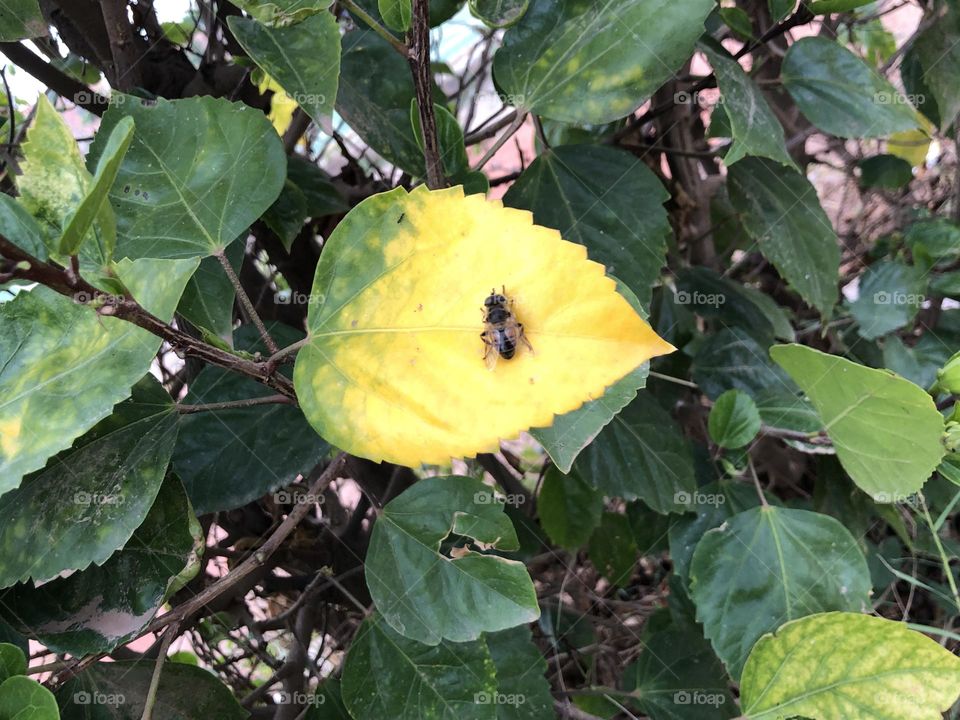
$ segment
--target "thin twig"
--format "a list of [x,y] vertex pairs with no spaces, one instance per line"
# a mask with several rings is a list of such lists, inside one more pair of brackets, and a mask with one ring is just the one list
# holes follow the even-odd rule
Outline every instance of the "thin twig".
[[151,680],[146,694],[144,708],[141,716],[141,720],[152,720],[153,711],[156,701],[159,684],[163,668],[170,645],[177,633],[179,625],[175,623],[167,627],[163,635]]
[[237,298],[251,322],[255,325],[270,354],[275,354],[280,350],[270,335],[251,301],[223,250],[220,250],[215,254],[236,292]]
[[519,129],[523,124],[528,114],[519,112],[507,129],[502,133],[491,147],[487,151],[477,164],[472,169],[475,171],[482,169],[484,166]]
[[412,0],[412,20],[408,38],[409,53],[408,60],[413,78],[420,123],[426,174],[426,186],[431,189],[438,189],[446,186],[440,154],[435,111],[432,96],[432,78],[430,58],[429,17],[429,0]]
[[752,478],[761,503],[764,508],[768,508],[769,504],[766,498],[761,485],[752,460],[752,457],[748,454],[747,458],[750,471]]

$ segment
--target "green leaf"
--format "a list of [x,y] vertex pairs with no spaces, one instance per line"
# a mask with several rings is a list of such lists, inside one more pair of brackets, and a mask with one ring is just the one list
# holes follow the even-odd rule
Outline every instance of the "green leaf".
[[370,30],[356,29],[343,37],[344,51],[341,60],[341,71],[336,104],[337,112],[364,143],[389,162],[416,176],[424,174],[424,160],[411,128],[409,116],[411,102],[415,99],[414,87],[409,67],[401,61],[392,46]]
[[[93,665],[65,684],[56,692],[63,720],[87,720],[92,717],[102,720],[140,720],[156,663],[153,658],[134,661],[100,662]],[[239,704],[229,689],[209,670],[191,665],[168,661],[162,666],[153,713],[154,718],[169,720],[244,720],[250,716]]]
[[610,512],[604,512],[601,517],[600,524],[594,531],[589,541],[588,554],[591,561],[604,578],[617,587],[623,587],[629,579],[638,558],[639,552],[630,522],[626,515]]
[[[706,267],[689,267],[677,271],[677,293],[673,296],[673,301],[707,318],[716,318],[722,326],[736,325],[760,340],[769,341],[774,337],[786,339],[795,337],[787,312],[775,303],[769,296],[753,288],[731,280]],[[739,163],[745,166],[750,160]]]
[[[0,440],[0,494],[17,487],[22,476],[43,466],[49,457],[71,445],[72,441],[109,414],[115,404],[129,396],[131,386],[143,376],[160,346],[161,339],[126,321],[100,315],[92,308],[79,304],[40,286],[29,292],[21,292],[14,300],[0,304]],[[170,320],[185,285],[199,261],[148,261],[122,262],[114,266],[120,280],[144,308],[164,320]]]
[[907,186],[913,178],[912,166],[905,159],[889,154],[881,154],[862,159],[857,164],[860,170],[860,186],[864,188],[872,188],[896,190]]
[[337,94],[341,49],[339,27],[334,14],[322,12],[291,26],[272,28],[251,19],[239,17],[228,17],[228,25],[239,43],[259,67],[278,83],[304,110],[318,124],[331,118]]
[[212,256],[240,236],[277,199],[286,175],[286,158],[280,138],[262,111],[212,96],[150,102],[122,94],[113,99],[90,151],[90,158],[97,160],[104,154],[102,138],[125,117],[133,117],[137,129],[110,194],[120,239],[116,253],[118,257],[188,258]]
[[816,14],[826,14],[840,12],[848,12],[859,7],[869,4],[873,0],[814,0],[808,4],[810,11]]
[[772,634],[762,637],[750,654],[741,684],[741,705],[746,717],[755,720],[802,716],[826,720],[869,720],[891,717],[913,720],[938,720],[955,702],[960,691],[960,659],[936,642],[896,621],[859,614],[830,612],[789,622]]
[[743,226],[784,278],[809,304],[818,309],[825,318],[829,318],[838,295],[840,253],[835,232],[820,204],[815,188],[803,175],[793,169],[762,159],[746,158],[729,169],[728,187],[732,204],[740,214]]
[[760,431],[761,419],[757,406],[749,395],[736,390],[728,390],[718,397],[709,414],[708,428],[711,439],[719,446],[725,448],[739,448],[748,445]]
[[[928,90],[935,102],[936,112],[935,122],[939,119],[940,129],[945,131],[952,125],[960,110],[960,41],[960,15],[957,10],[946,5],[946,12],[917,36],[913,48],[914,53],[921,70],[920,79],[924,89]],[[920,102],[923,109],[927,112],[926,103]]]
[[551,467],[545,474],[538,498],[537,507],[541,524],[551,541],[568,549],[575,549],[586,543],[599,523],[603,507],[603,495],[583,480],[577,472],[565,474],[556,467]]
[[[50,252],[55,254],[59,249],[57,241],[67,228],[71,217],[86,197],[93,181],[85,165],[73,136],[63,119],[43,94],[38,100],[34,119],[22,148],[24,159],[21,165],[21,174],[15,177],[22,205],[38,222],[48,243]],[[92,228],[93,240],[82,244],[80,258],[84,267],[99,270],[106,266],[113,254],[116,239],[115,224],[112,209],[104,205]],[[96,136],[106,138],[108,134],[101,129]]]
[[269,27],[281,28],[290,26],[302,22],[310,17],[323,12],[332,5],[332,0],[238,0],[236,5],[248,13],[257,21]]
[[865,558],[849,531],[835,519],[814,512],[769,506],[751,509],[735,515],[718,528],[708,531],[696,546],[690,568],[690,592],[706,636],[734,678],[739,678],[750,650],[759,638],[789,620],[828,610],[859,610],[869,606],[870,577]]
[[[471,171],[464,141],[463,131],[454,115],[442,105],[434,103],[440,157],[445,174],[451,185],[463,185],[466,194],[478,193],[486,193],[490,186],[483,172]],[[415,99],[410,106],[410,117],[414,136],[422,157],[423,147],[422,133],[418,107]]]
[[340,194],[327,174],[315,164],[300,156],[294,155],[288,158],[288,179],[298,187],[306,199],[306,210],[309,217],[317,218],[329,215],[347,212],[351,208]]
[[934,218],[911,224],[905,231],[904,240],[911,249],[916,250],[921,248],[938,261],[948,261],[956,259],[960,254],[960,226],[946,218]]
[[134,130],[134,122],[132,118],[126,117],[116,124],[110,133],[85,196],[72,213],[67,216],[65,227],[59,241],[59,253],[63,255],[73,255],[77,254],[90,228],[98,217],[103,222],[116,222],[111,215],[105,215],[104,209],[107,205],[108,194],[118,174],[120,165],[132,141]]
[[494,76],[497,83],[522,108],[552,119],[584,124],[608,122],[629,115],[690,58],[697,38],[703,33],[703,22],[715,5],[709,0],[603,0],[599,3],[565,2],[559,6],[552,0],[533,0],[523,18],[506,32],[502,46],[494,56]]
[[728,690],[728,683],[724,669],[709,645],[698,632],[669,629],[654,633],[644,644],[640,658],[625,669],[623,683],[624,689],[635,694],[639,698],[632,702],[644,714],[656,719],[685,720],[723,720],[736,716],[736,705]]
[[944,422],[931,397],[917,386],[887,371],[868,368],[845,359],[798,345],[772,347],[770,354],[804,390],[817,410],[834,445],[841,464],[857,485],[879,502],[898,502],[918,491],[939,463],[946,450],[940,442]]
[[796,5],[796,0],[768,0],[768,4],[770,9],[770,13],[774,22],[778,22],[785,19],[793,10]]
[[[233,337],[233,310],[236,290],[226,273],[219,259],[211,256],[201,260],[196,271],[187,283],[176,312],[195,326],[211,332],[232,347]],[[245,250],[244,243],[233,243],[224,252],[235,272],[239,273]]]
[[595,145],[555,147],[537,157],[504,196],[504,205],[533,211],[535,223],[557,229],[565,239],[585,245],[590,258],[605,265],[608,271],[636,293],[641,306],[649,307],[652,287],[657,280],[665,260],[666,245],[671,229],[663,203],[669,199],[669,194],[655,175],[641,160],[621,150]]
[[728,167],[747,156],[765,157],[789,167],[796,167],[786,150],[782,126],[768,104],[762,92],[740,66],[719,43],[702,42],[700,47],[706,55],[715,73],[725,109],[731,125],[733,144],[724,157],[724,164]]
[[0,234],[18,247],[44,262],[48,257],[48,248],[44,229],[34,219],[21,203],[5,193],[0,193]]
[[366,619],[355,636],[344,664],[342,679],[343,698],[354,720],[382,720],[389,717],[398,720],[418,720],[422,718],[436,718],[440,720],[496,720],[495,704],[477,701],[495,695],[497,687],[494,663],[483,640],[464,643],[443,642],[439,644],[425,645],[400,635],[378,616]]
[[554,720],[555,716],[549,684],[544,676],[547,670],[547,664],[542,654],[532,640],[530,629],[526,627],[519,627],[498,632],[485,634],[484,638],[496,670],[497,694],[488,699],[495,705],[497,720]]
[[37,0],[6,0],[0,7],[0,42],[11,42],[48,35],[47,25],[38,4]]
[[[330,447],[310,427],[299,408],[285,404],[266,405],[193,413],[181,418],[182,428],[173,457],[173,465],[183,481],[196,512],[202,514],[237,508],[295,481],[299,474],[306,474],[328,454]],[[253,380],[229,371],[210,366],[203,369],[190,385],[184,402],[188,404],[204,404],[246,399],[272,394],[270,389]],[[233,342],[238,349],[252,352],[264,349],[255,326],[247,325],[237,329]],[[282,348],[302,339],[302,334],[284,325],[274,324],[267,329]],[[281,371],[289,376],[289,365]]]
[[858,323],[857,333],[866,340],[872,340],[905,326],[912,322],[925,299],[926,283],[926,273],[918,267],[910,266],[898,261],[884,261],[870,266],[860,277],[858,298],[849,304],[850,313]]
[[754,37],[753,25],[749,14],[741,8],[737,7],[722,7],[718,9],[718,14],[726,25],[737,34],[740,38],[749,40]]
[[762,392],[772,389],[792,395],[799,391],[784,371],[769,359],[767,346],[759,343],[745,330],[738,327],[725,328],[708,337],[695,356],[692,369],[693,379],[707,397],[714,400],[727,390],[734,389],[740,390],[757,399]]
[[133,388],[133,398],[118,405],[113,413],[75,443],[73,447],[50,461],[44,470],[26,477],[19,488],[0,496],[0,546],[6,549],[0,556],[0,588],[25,580],[48,581],[68,569],[83,569],[93,563],[100,565],[128,540],[146,516],[160,489],[177,435],[177,416],[169,395],[152,377],[147,376]]
[[480,19],[491,28],[506,28],[518,22],[526,12],[531,0],[469,0],[469,7],[472,14]]
[[747,484],[732,480],[720,480],[700,487],[689,499],[689,504],[696,513],[696,516],[684,515],[672,521],[669,530],[669,544],[670,556],[674,566],[674,573],[686,583],[688,578],[690,562],[697,543],[707,531],[720,526],[724,522],[740,512],[759,506],[759,498],[755,489]]
[[59,720],[60,716],[54,695],[47,689],[28,677],[18,675],[7,679],[0,686],[0,720]]
[[440,544],[452,534],[472,539],[477,547],[511,551],[519,547],[515,529],[488,487],[476,480],[453,476],[429,478],[418,482],[386,506],[374,525],[365,565],[367,584],[378,611],[397,632],[434,646],[442,640],[460,641],[475,640],[482,632],[500,630],[535,620],[539,615],[534,588],[523,564],[473,550],[463,543],[456,552],[442,553]]
[[0,683],[13,676],[26,674],[28,666],[26,657],[22,649],[15,645],[6,642],[0,644]]
[[386,24],[392,29],[401,33],[405,32],[410,28],[412,17],[412,13],[411,0],[378,0],[378,8],[381,16]]
[[841,137],[885,137],[897,132],[911,130],[919,126],[916,112],[892,85],[850,51],[835,41],[824,37],[805,37],[791,45],[784,58],[781,70],[782,83],[806,118],[820,130]]
[[285,250],[289,252],[307,217],[307,198],[297,185],[287,179],[278,198],[263,215],[263,221],[279,238]]
[[101,566],[93,566],[64,578],[58,578],[39,586],[19,585],[0,594],[0,607],[13,625],[30,634],[52,651],[80,656],[85,654],[110,651],[134,638],[153,618],[182,572],[198,569],[197,550],[202,548],[202,535],[180,481],[171,474],[164,483],[144,521],[125,545]]
[[606,495],[620,497],[626,500],[642,499],[655,511],[662,514],[683,511],[684,503],[677,497],[684,493],[692,493],[696,488],[692,457],[688,443],[669,414],[660,407],[650,394],[641,393],[605,427],[594,441],[577,458],[574,467],[583,479]]
[[[568,473],[578,455],[617,414],[636,397],[638,390],[644,388],[649,371],[649,363],[645,363],[609,387],[600,398],[586,402],[578,409],[555,417],[551,426],[542,428],[531,428],[529,432],[543,447],[555,465],[564,473]],[[617,288],[641,317],[646,318],[647,314],[634,293],[618,280]]]

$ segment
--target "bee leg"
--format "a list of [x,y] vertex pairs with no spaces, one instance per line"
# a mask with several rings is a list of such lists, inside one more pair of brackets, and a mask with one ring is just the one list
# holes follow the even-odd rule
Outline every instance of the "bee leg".
[[518,323],[518,338],[532,354],[536,354],[531,344],[527,338],[523,329],[523,325]]

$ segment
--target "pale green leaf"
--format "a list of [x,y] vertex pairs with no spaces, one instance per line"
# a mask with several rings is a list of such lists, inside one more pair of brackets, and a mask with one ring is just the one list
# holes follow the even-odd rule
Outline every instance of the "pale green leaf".
[[750,396],[737,390],[729,390],[720,395],[711,409],[708,420],[708,428],[711,439],[719,446],[725,448],[740,448],[750,443],[760,431],[761,421],[759,410]]
[[960,695],[960,659],[936,642],[896,621],[861,614],[830,612],[789,622],[772,634],[762,637],[751,652],[741,683],[741,703],[745,716],[751,720],[773,720],[799,716],[828,720],[939,720]]
[[411,0],[378,0],[378,8],[381,16],[388,27],[401,33],[405,32],[410,28],[412,17],[412,13]]
[[59,720],[60,716],[54,695],[47,689],[34,680],[24,676],[19,675],[8,678],[0,686],[0,720]]
[[520,20],[526,12],[531,0],[469,0],[469,7],[472,14],[480,19],[488,26],[494,28],[503,28],[511,26]]
[[5,0],[0,6],[0,42],[12,42],[24,39],[34,38],[48,35],[48,28],[37,0]]
[[771,348],[771,357],[787,371],[809,397],[823,422],[844,468],[858,486],[879,502],[899,502],[919,490],[937,466],[945,453],[940,437],[944,428],[944,422],[931,397],[919,387],[885,370],[874,369],[800,345],[787,345]]

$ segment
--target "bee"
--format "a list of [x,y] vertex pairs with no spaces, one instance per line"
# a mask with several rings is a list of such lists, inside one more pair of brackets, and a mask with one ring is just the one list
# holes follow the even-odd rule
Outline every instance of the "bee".
[[485,328],[481,335],[484,345],[483,357],[490,369],[494,367],[498,356],[508,360],[514,357],[519,342],[533,353],[533,348],[526,338],[522,324],[518,322],[513,311],[513,300],[506,295],[505,286],[499,294],[492,288],[490,294],[485,300],[483,309]]

